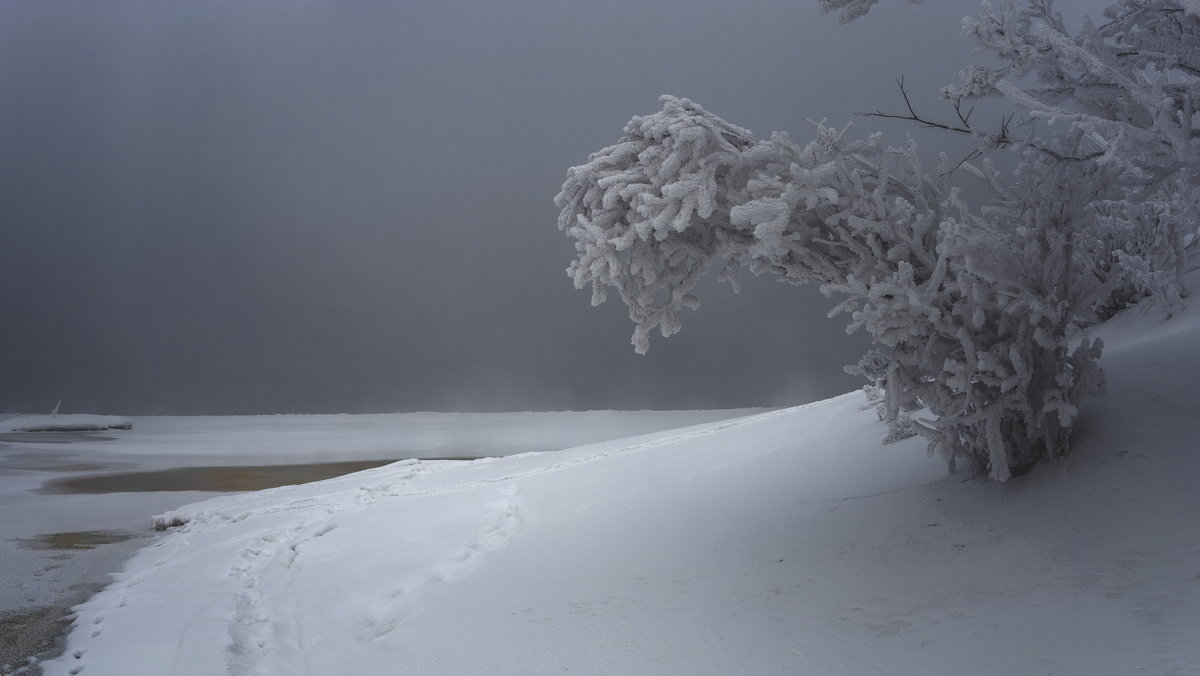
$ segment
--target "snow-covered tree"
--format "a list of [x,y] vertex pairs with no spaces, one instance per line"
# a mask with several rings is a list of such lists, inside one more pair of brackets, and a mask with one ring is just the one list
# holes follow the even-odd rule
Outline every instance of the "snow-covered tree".
[[[1186,294],[1181,278],[1185,263],[1184,248],[1196,234],[1197,183],[1200,178],[1200,130],[1195,128],[1200,89],[1200,4],[1192,0],[1119,0],[1104,11],[1106,21],[1098,26],[1086,18],[1078,32],[1069,32],[1051,0],[1031,0],[1024,6],[1006,3],[997,10],[985,1],[978,17],[964,19],[964,32],[1000,59],[1001,66],[972,66],[962,71],[960,84],[945,87],[943,94],[961,107],[965,100],[986,96],[1002,96],[1026,113],[1030,129],[1018,145],[1037,152],[1025,159],[1024,174],[1037,176],[1031,165],[1048,165],[1094,183],[1089,200],[1073,200],[1079,209],[1070,216],[1096,264],[1093,272],[1110,297],[1095,308],[1103,318],[1133,296],[1152,293],[1170,308]],[[1038,139],[1033,125],[1042,122],[1050,135]]]
[[[849,313],[849,330],[868,330],[879,351],[859,366],[874,386],[884,388],[881,417],[890,421],[891,436],[914,429],[953,465],[963,458],[998,481],[1065,452],[1080,401],[1102,385],[1099,341],[1071,344],[1071,329],[1105,316],[1143,294],[1154,293],[1170,305],[1182,296],[1181,271],[1197,226],[1197,137],[1191,129],[1200,68],[1198,17],[1187,0],[1125,0],[1108,9],[1109,23],[1068,34],[1049,0],[1031,0],[996,12],[986,1],[978,18],[964,21],[964,30],[1001,59],[1002,67],[967,67],[960,83],[944,90],[958,113],[956,123],[933,125],[980,138],[981,152],[1010,148],[1020,154],[1015,171],[999,171],[988,160],[952,167],[944,155],[935,172],[926,170],[913,142],[892,148],[877,134],[854,141],[843,131],[818,124],[815,140],[802,147],[780,132],[763,141],[685,99],[664,96],[661,112],[631,120],[619,142],[571,169],[559,197],[560,228],[576,239],[578,256],[568,269],[578,288],[591,284],[594,305],[606,299],[606,286],[617,289],[635,325],[633,344],[643,353],[655,327],[666,337],[680,330],[680,311],[699,306],[694,286],[713,263],[736,288],[740,268],[795,283],[817,282],[825,293],[844,299],[833,311]],[[994,131],[973,128],[963,102],[986,95],[1005,95],[1023,114]],[[974,176],[992,189],[993,200],[973,209],[950,180]],[[823,6],[853,20],[870,10],[873,0],[822,0]],[[887,115],[929,124],[908,106],[908,114]]]
[[851,375],[861,375],[869,381],[862,389],[866,398],[866,403],[861,410],[873,408],[882,422],[886,423],[889,431],[882,442],[886,444],[915,436],[917,432],[916,424],[911,417],[911,411],[904,411],[890,405],[887,398],[888,392],[888,373],[891,360],[878,350],[870,349],[856,365],[846,366],[844,370]]

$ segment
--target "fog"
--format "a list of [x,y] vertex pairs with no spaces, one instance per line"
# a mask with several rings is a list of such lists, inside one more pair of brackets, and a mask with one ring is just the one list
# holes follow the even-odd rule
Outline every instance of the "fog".
[[[689,0],[403,2],[105,1],[6,2],[0,5],[0,272],[0,411],[49,411],[60,398],[66,412],[153,414],[730,407],[803,403],[860,386],[841,370],[868,346],[864,335],[845,335],[846,317],[825,318],[833,302],[814,289],[749,279],[740,296],[713,281],[701,288],[702,308],[685,316],[681,335],[653,339],[649,355],[637,356],[628,342],[632,327],[619,300],[594,309],[564,274],[574,246],[556,227],[555,196],[568,168],[617,138],[629,117],[655,111],[660,93],[684,95],[761,136],[778,129],[809,139],[812,120],[850,121],[858,111],[900,107],[893,79],[904,74],[917,104],[934,117],[949,114],[936,92],[976,56],[958,26],[974,3],[883,3],[864,20],[845,26],[817,11],[814,0],[717,2]],[[964,141],[882,120],[857,118],[856,131],[885,129],[897,143],[911,130],[925,146],[966,154]],[[1079,0],[1070,9],[1102,6]]]

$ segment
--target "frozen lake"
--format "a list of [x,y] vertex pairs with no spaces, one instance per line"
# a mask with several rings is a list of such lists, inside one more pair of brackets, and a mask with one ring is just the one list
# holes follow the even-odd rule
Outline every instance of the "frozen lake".
[[128,555],[152,538],[151,516],[220,493],[313,481],[408,458],[455,460],[545,451],[745,415],[752,409],[717,411],[612,411],[476,414],[466,413],[414,413],[410,414],[136,417],[132,430],[80,433],[21,433],[0,435],[0,654],[0,672],[14,671],[30,656],[52,649],[69,619],[69,609],[103,586]]

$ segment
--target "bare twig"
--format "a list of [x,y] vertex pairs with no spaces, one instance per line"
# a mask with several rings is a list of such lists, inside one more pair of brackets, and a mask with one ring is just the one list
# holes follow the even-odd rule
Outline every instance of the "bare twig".
[[858,112],[858,116],[901,120],[918,124],[926,128],[938,129],[973,136],[984,140],[985,144],[974,151],[956,165],[955,169],[971,159],[980,155],[987,150],[1008,148],[1012,146],[1021,146],[1030,148],[1048,155],[1059,161],[1085,161],[1097,158],[1104,154],[1102,150],[1083,156],[1066,155],[1029,140],[1023,141],[1015,141],[1010,132],[1016,113],[1012,112],[1002,116],[998,133],[982,131],[971,124],[970,119],[973,108],[964,114],[961,109],[961,102],[955,102],[955,112],[962,126],[935,121],[922,116],[916,112],[905,84],[903,76],[896,80],[908,114],[886,113],[878,110],[873,112]]

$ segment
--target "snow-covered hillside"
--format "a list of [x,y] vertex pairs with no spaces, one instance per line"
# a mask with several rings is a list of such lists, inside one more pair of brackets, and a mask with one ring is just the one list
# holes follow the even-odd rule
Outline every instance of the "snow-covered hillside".
[[810,405],[562,451],[469,462],[411,461],[315,484],[212,499],[162,516],[164,523],[183,524],[137,555],[111,586],[81,607],[65,656],[44,665],[48,674],[544,674],[565,672],[595,674],[1190,674],[1200,669],[1200,410],[1200,314],[1191,309],[1146,331],[1104,326],[1109,391],[1088,402],[1072,457],[1005,484],[949,476],[918,439],[881,447],[882,428],[857,393]]

